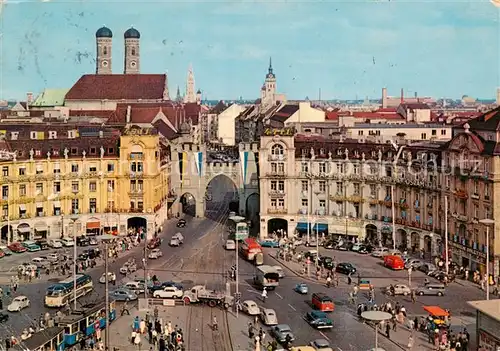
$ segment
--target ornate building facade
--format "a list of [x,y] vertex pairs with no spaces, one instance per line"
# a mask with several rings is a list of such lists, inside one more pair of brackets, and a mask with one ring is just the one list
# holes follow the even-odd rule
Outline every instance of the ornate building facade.
[[[486,245],[490,247],[491,272],[499,273],[500,235],[497,224],[490,231],[490,243],[486,243],[486,228],[479,220],[486,218],[495,219],[500,217],[500,211],[494,208],[495,194],[499,194],[500,154],[496,153],[496,140],[481,137],[478,131],[472,132],[467,125],[463,131],[457,130],[454,138],[446,143],[434,143],[407,145],[402,148],[396,145],[363,143],[356,140],[337,140],[307,133],[293,136],[265,136],[261,138],[260,161],[260,181],[261,237],[283,228],[289,235],[321,235],[346,236],[353,240],[378,242],[391,247],[394,234],[397,247],[419,250],[434,256],[444,254],[445,221],[448,225],[449,253],[453,261],[472,269],[485,270],[486,258]],[[445,217],[445,197],[448,204],[448,215]]]
[[124,233],[130,228],[146,227],[148,235],[152,235],[156,227],[161,225],[166,216],[169,180],[165,152],[160,145],[159,137],[155,130],[133,127],[126,129],[99,126],[53,125],[41,127],[35,125],[24,128],[17,125],[2,125],[6,136],[1,142],[2,152],[0,182],[2,195],[0,224],[2,241],[8,242],[41,238],[57,238],[72,234],[74,228],[78,235],[117,231]]

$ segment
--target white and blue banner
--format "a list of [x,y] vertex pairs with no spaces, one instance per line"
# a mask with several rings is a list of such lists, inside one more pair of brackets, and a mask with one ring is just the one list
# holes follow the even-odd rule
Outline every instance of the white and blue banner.
[[203,167],[203,153],[201,152],[194,152],[196,167],[197,168],[198,176],[202,177]]
[[247,173],[247,169],[249,153],[248,151],[241,151],[240,154],[240,163],[242,176],[243,184],[246,184]]

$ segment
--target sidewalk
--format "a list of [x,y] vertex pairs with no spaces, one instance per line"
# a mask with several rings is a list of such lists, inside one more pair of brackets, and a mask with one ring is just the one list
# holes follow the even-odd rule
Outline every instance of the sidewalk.
[[[227,312],[227,319],[232,346],[232,351],[255,351],[254,341],[249,338],[248,331],[248,324],[253,321],[253,319],[240,311],[238,318],[236,318],[236,314],[232,310]],[[267,335],[265,342],[267,345],[267,341],[272,339]]]

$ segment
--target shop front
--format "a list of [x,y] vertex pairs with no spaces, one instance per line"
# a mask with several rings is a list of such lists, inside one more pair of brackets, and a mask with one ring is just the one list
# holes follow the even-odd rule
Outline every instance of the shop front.
[[34,239],[36,240],[43,239],[47,239],[48,237],[48,235],[49,229],[47,224],[43,222],[36,222],[34,226]]
[[[486,254],[482,252],[453,241],[449,241],[449,245],[452,253],[452,258],[454,262],[468,269],[472,272],[479,271],[481,275],[485,274],[486,270]],[[494,262],[491,258],[490,265],[491,269],[491,262]],[[493,273],[493,271],[490,272]]]
[[26,223],[22,223],[17,227],[18,237],[20,241],[32,240],[31,239],[31,227]]
[[87,221],[86,226],[86,235],[91,236],[100,234],[101,224],[100,220],[97,218],[91,218]]
[[499,301],[494,299],[494,300],[471,301],[467,303],[476,309],[476,329],[477,351],[496,351],[500,349],[500,339],[497,332],[500,330],[500,318]]

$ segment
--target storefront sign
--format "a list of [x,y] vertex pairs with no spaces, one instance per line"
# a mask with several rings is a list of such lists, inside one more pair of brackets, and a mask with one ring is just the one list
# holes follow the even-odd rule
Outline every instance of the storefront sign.
[[270,128],[266,128],[264,131],[264,135],[267,136],[277,136],[275,135],[284,136],[292,136],[296,133],[295,132],[294,128],[286,128],[280,129]]
[[124,134],[127,136],[133,136],[135,135],[140,136],[151,135],[152,133],[152,128],[130,128],[126,130],[125,130]]
[[486,255],[483,253],[477,250],[475,250],[469,247],[464,246],[452,241],[449,241],[449,244],[454,248],[460,251],[462,251],[479,259],[480,263],[485,264],[486,262]]

